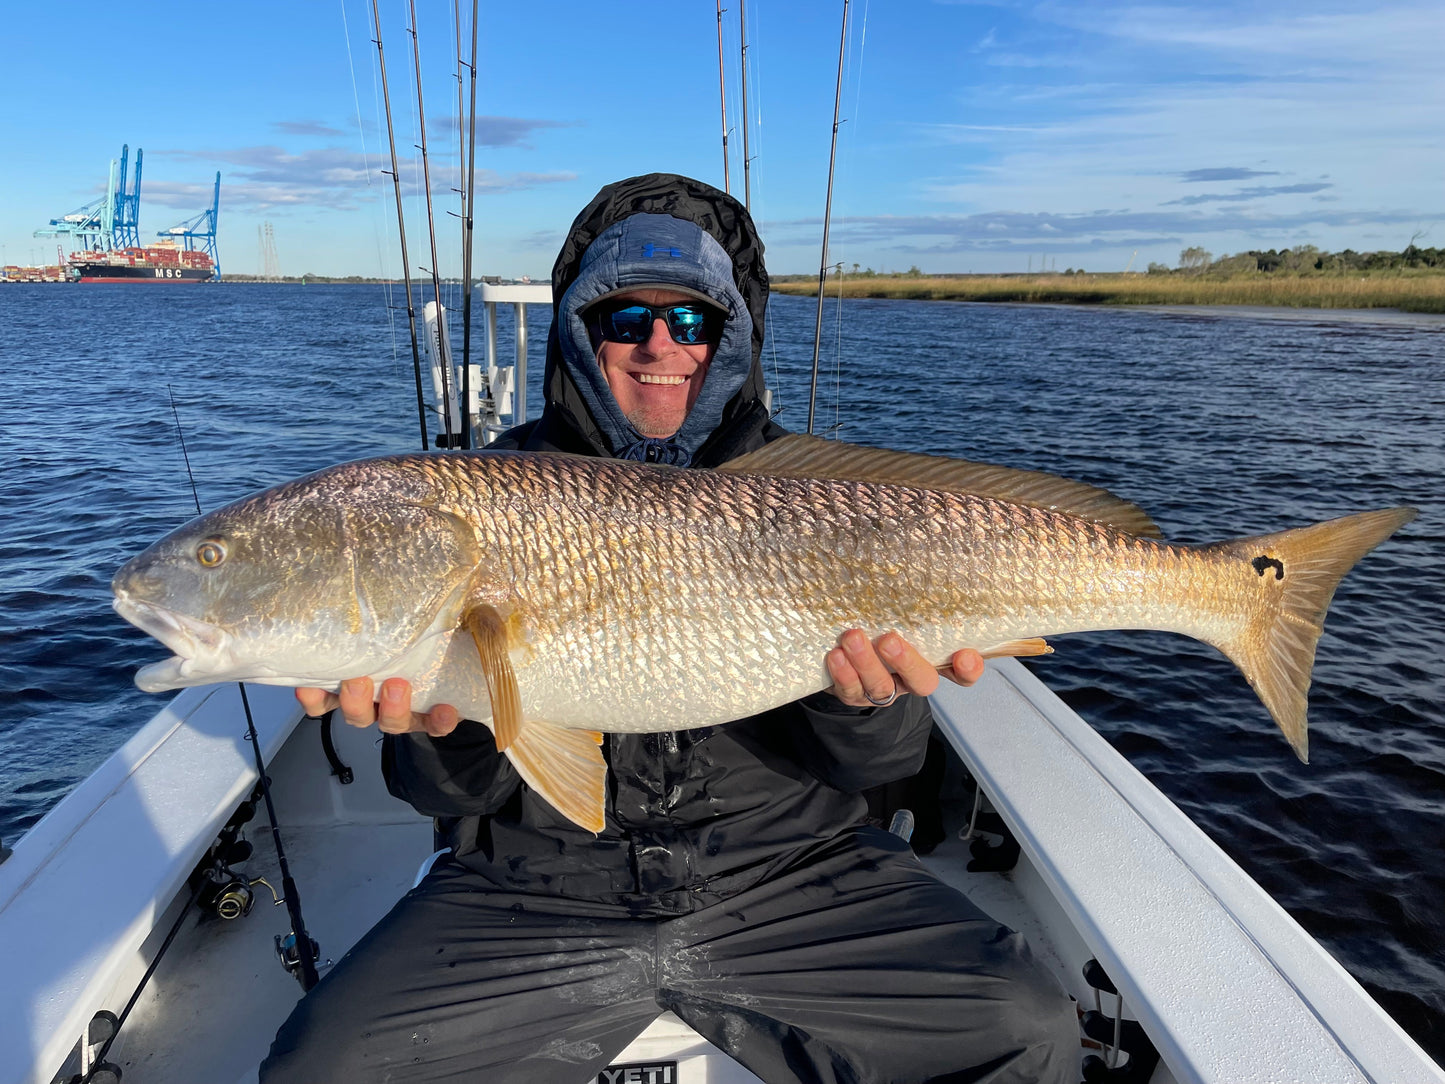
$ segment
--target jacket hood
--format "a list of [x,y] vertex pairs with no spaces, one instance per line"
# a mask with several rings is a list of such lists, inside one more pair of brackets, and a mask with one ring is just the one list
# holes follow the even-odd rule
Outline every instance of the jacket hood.
[[[732,280],[732,261],[719,243],[694,223],[662,214],[635,214],[609,226],[584,252],[578,274],[557,309],[558,335],[563,365],[567,368],[592,417],[607,438],[612,454],[627,458],[645,457],[648,445],[671,446],[679,461],[684,451],[687,462],[720,423],[724,407],[744,384],[752,365],[751,339],[752,321],[743,299]],[[715,348],[698,398],[677,433],[666,441],[645,441],[622,413],[596,360],[596,351],[582,314],[596,302],[613,294],[644,287],[670,287],[708,300],[727,314],[722,336]]]
[[704,183],[674,174],[649,174],[606,185],[575,220],[561,248],[552,275],[554,316],[547,347],[544,416],[573,430],[599,454],[617,455],[640,439],[622,415],[596,363],[595,354],[580,313],[591,303],[615,291],[652,286],[665,286],[705,296],[727,312],[727,322],[700,397],[674,440],[695,463],[708,458],[708,447],[727,440],[730,430],[766,419],[761,354],[768,287],[762,246],[748,212],[732,197]]

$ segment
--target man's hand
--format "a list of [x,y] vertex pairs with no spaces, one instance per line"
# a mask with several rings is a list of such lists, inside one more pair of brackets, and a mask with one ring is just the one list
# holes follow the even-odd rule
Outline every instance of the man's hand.
[[435,738],[448,734],[459,724],[460,715],[453,706],[442,704],[434,705],[429,713],[424,714],[411,711],[412,689],[404,678],[392,677],[383,682],[378,700],[373,680],[369,676],[342,681],[339,695],[315,688],[296,688],[296,698],[308,715],[319,716],[339,706],[348,725],[364,728],[378,722],[384,733],[425,732]]
[[980,679],[984,671],[984,660],[975,650],[967,649],[954,653],[948,665],[940,670],[926,660],[896,632],[885,633],[875,644],[859,629],[849,629],[840,638],[839,645],[826,653],[825,664],[835,684],[829,692],[846,704],[857,707],[876,706],[889,701],[895,692],[929,695],[937,688],[941,676],[964,686],[970,686]]

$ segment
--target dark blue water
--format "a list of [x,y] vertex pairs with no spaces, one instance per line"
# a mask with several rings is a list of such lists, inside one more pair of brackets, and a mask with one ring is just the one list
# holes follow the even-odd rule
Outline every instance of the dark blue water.
[[[1048,470],[1104,485],[1148,510],[1172,540],[1195,542],[1271,530],[1388,504],[1414,503],[1422,515],[1345,579],[1321,641],[1311,700],[1311,764],[1300,766],[1242,678],[1214,651],[1185,638],[1137,632],[1070,637],[1034,669],[1189,814],[1343,962],[1437,1060],[1445,1059],[1445,560],[1445,322],[1439,319],[1146,311],[862,301],[846,305],[840,329],[828,307],[819,427],[843,421],[843,438]],[[121,562],[194,511],[166,388],[172,386],[205,507],[336,461],[419,446],[408,342],[382,288],[249,285],[173,288],[0,286],[0,344],[9,377],[0,408],[0,765],[0,839],[10,843],[151,716],[163,701],[133,689],[133,671],[164,652],[110,611],[108,581]],[[774,297],[768,362],[788,426],[803,429],[814,302]],[[540,351],[549,313],[536,311],[529,332]]]

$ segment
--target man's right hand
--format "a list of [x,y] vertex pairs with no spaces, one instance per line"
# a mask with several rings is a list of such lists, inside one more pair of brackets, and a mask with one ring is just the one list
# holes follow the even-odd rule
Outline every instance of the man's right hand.
[[460,721],[460,713],[451,705],[437,704],[426,714],[411,711],[412,690],[404,678],[392,677],[382,683],[379,699],[372,679],[368,676],[342,681],[339,694],[316,688],[297,688],[294,694],[308,716],[319,716],[339,707],[348,725],[363,728],[377,722],[384,733],[425,732],[435,738],[451,733]]

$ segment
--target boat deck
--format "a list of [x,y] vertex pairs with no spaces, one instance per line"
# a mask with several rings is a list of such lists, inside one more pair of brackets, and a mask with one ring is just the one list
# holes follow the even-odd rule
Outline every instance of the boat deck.
[[[289,930],[285,909],[274,905],[264,885],[257,885],[254,907],[246,917],[227,922],[193,909],[132,1013],[108,1057],[126,1076],[153,1084],[192,1084],[200,1080],[252,1082],[275,1033],[301,994],[299,984],[281,968],[274,950],[274,937]],[[307,930],[319,942],[322,966],[346,952],[410,886],[432,850],[431,822],[417,817],[398,823],[295,823],[318,814],[313,799],[311,814],[298,813],[299,777],[328,790],[336,785],[314,771],[292,774],[308,756],[321,760],[312,735],[297,734],[272,766],[288,862],[299,883]],[[1043,890],[1035,870],[1026,862],[1009,874],[970,874],[965,871],[970,852],[956,831],[968,822],[969,807],[957,804],[949,809],[949,838],[926,860],[944,879],[967,893],[984,911],[1025,934],[1036,954],[1060,974],[1088,957],[1082,941],[1056,939],[1053,917],[1042,917],[1030,898]],[[687,1084],[755,1084],[756,1078],[668,1015],[618,1059],[619,1063],[678,1060],[680,1078]],[[261,815],[246,827],[256,851],[243,867],[247,875],[281,886],[271,835]],[[355,748],[341,755],[356,768],[360,786],[364,767]],[[152,940],[158,945],[177,910],[173,906]],[[1156,1084],[1173,1080],[1165,1073],[1155,1076]]]
[[[252,1081],[273,1037],[301,994],[299,983],[282,968],[274,948],[274,937],[290,930],[286,909],[274,905],[265,885],[256,885],[256,900],[249,915],[229,922],[193,909],[122,1030],[107,1059],[122,1068],[125,1079],[157,1084]],[[306,927],[320,945],[322,963],[338,958],[358,940],[410,886],[419,858],[431,850],[430,822],[408,824],[283,826],[283,841],[294,876],[297,872]],[[279,890],[281,883],[270,832],[253,821],[249,836],[257,850],[243,868],[250,877],[264,877]]]

